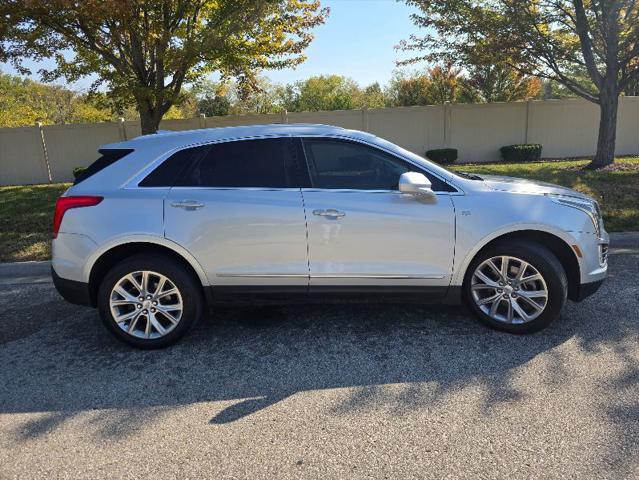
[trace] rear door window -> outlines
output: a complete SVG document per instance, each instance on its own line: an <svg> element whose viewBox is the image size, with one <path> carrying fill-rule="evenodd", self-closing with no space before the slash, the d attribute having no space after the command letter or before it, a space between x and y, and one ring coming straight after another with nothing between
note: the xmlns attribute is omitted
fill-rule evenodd
<svg viewBox="0 0 639 480"><path fill-rule="evenodd" d="M286 137L282 138L243 140L214 144L210 145L207 153L198 160L194 165L175 185L184 186L235 188L257 187L262 188L284 188L300 186L300 170L298 166L302 158L301 145L298 140Z"/></svg>
<svg viewBox="0 0 639 480"><path fill-rule="evenodd" d="M139 187L171 187L179 183L182 176L194 166L194 164L208 152L210 146L201 146L183 149L173 154L165 160L146 177L139 183Z"/></svg>

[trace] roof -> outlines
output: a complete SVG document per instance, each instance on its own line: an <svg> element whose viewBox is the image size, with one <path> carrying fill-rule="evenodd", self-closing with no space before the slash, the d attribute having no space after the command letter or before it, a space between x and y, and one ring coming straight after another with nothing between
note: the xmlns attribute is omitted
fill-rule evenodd
<svg viewBox="0 0 639 480"><path fill-rule="evenodd" d="M336 126L317 124L265 124L202 129L182 131L161 131L155 134L143 135L127 141L106 145L101 148L137 148L143 145L156 147L173 148L180 146L222 140L268 136L283 136L292 135L296 136L335 135L358 137L367 135L366 133L353 130L348 130Z"/></svg>

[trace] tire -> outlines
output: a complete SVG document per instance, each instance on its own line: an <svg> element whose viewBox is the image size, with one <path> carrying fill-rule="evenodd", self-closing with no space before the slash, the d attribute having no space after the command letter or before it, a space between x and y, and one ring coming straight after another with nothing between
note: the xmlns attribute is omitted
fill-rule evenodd
<svg viewBox="0 0 639 480"><path fill-rule="evenodd" d="M479 253L469 266L464 283L464 300L481 322L495 329L517 334L531 333L543 329L558 317L567 299L567 278L565 270L553 253L541 245L530 242L523 242L516 244L500 243L490 247ZM507 281L504 281L502 263L506 264ZM516 280L520 276L526 282ZM525 270L520 274L521 267Z"/></svg>
<svg viewBox="0 0 639 480"><path fill-rule="evenodd" d="M116 338L136 348L147 349L163 348L176 342L199 320L204 310L202 288L198 280L180 263L160 254L140 254L123 260L117 264L106 274L99 287L97 301L99 312L104 325ZM143 298L139 293L145 277L148 288ZM116 286L120 287L115 291Z"/></svg>

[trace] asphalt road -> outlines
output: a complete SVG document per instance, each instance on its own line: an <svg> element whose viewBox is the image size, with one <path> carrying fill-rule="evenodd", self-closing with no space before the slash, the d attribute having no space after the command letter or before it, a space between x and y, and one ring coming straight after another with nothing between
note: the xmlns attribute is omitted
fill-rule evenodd
<svg viewBox="0 0 639 480"><path fill-rule="evenodd" d="M144 352L130 349L107 336L94 311L69 305L59 298L50 284L27 279L4 280L0 287L0 478L263 478L639 478L639 254L613 255L609 280L596 296L580 304L569 303L560 320L541 333L520 337L491 331L476 323L464 310L413 306L301 306L278 308L225 310L198 325L178 346L161 351Z"/></svg>

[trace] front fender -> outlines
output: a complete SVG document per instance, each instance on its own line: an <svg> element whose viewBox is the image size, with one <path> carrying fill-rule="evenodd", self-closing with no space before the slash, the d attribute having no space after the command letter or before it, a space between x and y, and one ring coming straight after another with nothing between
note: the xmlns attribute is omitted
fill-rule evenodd
<svg viewBox="0 0 639 480"><path fill-rule="evenodd" d="M462 232L458 232L456 247L453 276L451 284L454 286L462 286L466 272L471 262L479 252L482 249L491 242L505 235L525 231L546 233L557 237L569 246L577 243L575 239L570 233L547 224L531 223L516 223L505 225L485 235L478 240L472 239L472 235ZM575 256L581 271L582 267L582 261L576 254Z"/></svg>

